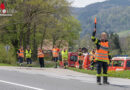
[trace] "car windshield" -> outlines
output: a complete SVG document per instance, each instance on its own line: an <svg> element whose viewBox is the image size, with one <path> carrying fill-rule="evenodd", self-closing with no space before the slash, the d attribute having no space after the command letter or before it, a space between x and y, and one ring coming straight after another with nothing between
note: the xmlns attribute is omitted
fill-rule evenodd
<svg viewBox="0 0 130 90"><path fill-rule="evenodd" d="M127 65L125 66L130 67L130 61L127 61Z"/></svg>
<svg viewBox="0 0 130 90"><path fill-rule="evenodd" d="M119 67L123 67L124 65L124 61L118 60L117 61L113 61L113 66Z"/></svg>
<svg viewBox="0 0 130 90"><path fill-rule="evenodd" d="M71 61L75 61L76 63L77 59L77 56L71 56L70 59Z"/></svg>

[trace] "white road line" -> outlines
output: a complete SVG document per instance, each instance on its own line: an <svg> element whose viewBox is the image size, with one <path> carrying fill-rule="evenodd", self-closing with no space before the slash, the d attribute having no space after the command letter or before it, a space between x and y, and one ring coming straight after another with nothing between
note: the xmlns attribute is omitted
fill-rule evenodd
<svg viewBox="0 0 130 90"><path fill-rule="evenodd" d="M25 85L16 83L6 81L0 80L0 82L13 85L26 88L36 90L44 90L46 89L42 89L38 88Z"/></svg>

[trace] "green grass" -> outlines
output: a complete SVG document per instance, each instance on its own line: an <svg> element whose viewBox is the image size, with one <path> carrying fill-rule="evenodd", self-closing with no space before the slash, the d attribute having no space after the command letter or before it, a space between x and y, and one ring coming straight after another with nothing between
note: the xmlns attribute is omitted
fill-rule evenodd
<svg viewBox="0 0 130 90"><path fill-rule="evenodd" d="M125 78L126 78L130 79L130 70L128 71L109 71L108 73L110 77Z"/></svg>
<svg viewBox="0 0 130 90"><path fill-rule="evenodd" d="M121 37L128 37L126 36L130 35L130 30L126 30L122 31L116 34L120 35L118 36Z"/></svg>
<svg viewBox="0 0 130 90"><path fill-rule="evenodd" d="M130 79L130 70L128 71L110 71L108 72L108 76L111 77L121 78L125 78ZM88 74L92 75L96 75L96 71L94 70L87 70L74 68L68 68L71 70L79 72Z"/></svg>
<svg viewBox="0 0 130 90"><path fill-rule="evenodd" d="M93 70L89 70L79 69L77 68L69 67L69 69L75 71L83 73L91 74L92 75L96 75L96 71L95 70L91 71Z"/></svg>
<svg viewBox="0 0 130 90"><path fill-rule="evenodd" d="M0 66L18 66L16 65L9 64L1 63L0 63Z"/></svg>

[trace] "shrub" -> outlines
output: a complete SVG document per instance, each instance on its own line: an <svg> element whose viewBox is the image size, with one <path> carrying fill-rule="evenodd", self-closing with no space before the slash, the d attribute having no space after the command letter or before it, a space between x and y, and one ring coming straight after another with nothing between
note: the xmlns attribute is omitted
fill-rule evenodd
<svg viewBox="0 0 130 90"><path fill-rule="evenodd" d="M10 48L7 54L7 50L6 52L5 47L7 45L3 44L0 44L0 63L12 64L16 64L16 57L15 48L11 45L10 44Z"/></svg>

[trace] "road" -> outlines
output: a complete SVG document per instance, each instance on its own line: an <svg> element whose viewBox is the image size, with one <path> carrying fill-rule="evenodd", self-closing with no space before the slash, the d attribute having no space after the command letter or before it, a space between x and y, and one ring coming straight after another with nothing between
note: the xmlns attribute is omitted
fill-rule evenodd
<svg viewBox="0 0 130 90"><path fill-rule="evenodd" d="M100 85L102 86L96 85L95 80L96 79L95 76L91 75L84 74L77 72L75 72L70 70L58 69L48 68L43 69L37 68L33 68L27 67L29 68L21 67L23 68L17 67L0 67L0 90L130 90L130 80L128 79L113 78L109 78L109 80L111 83L111 85Z"/></svg>

